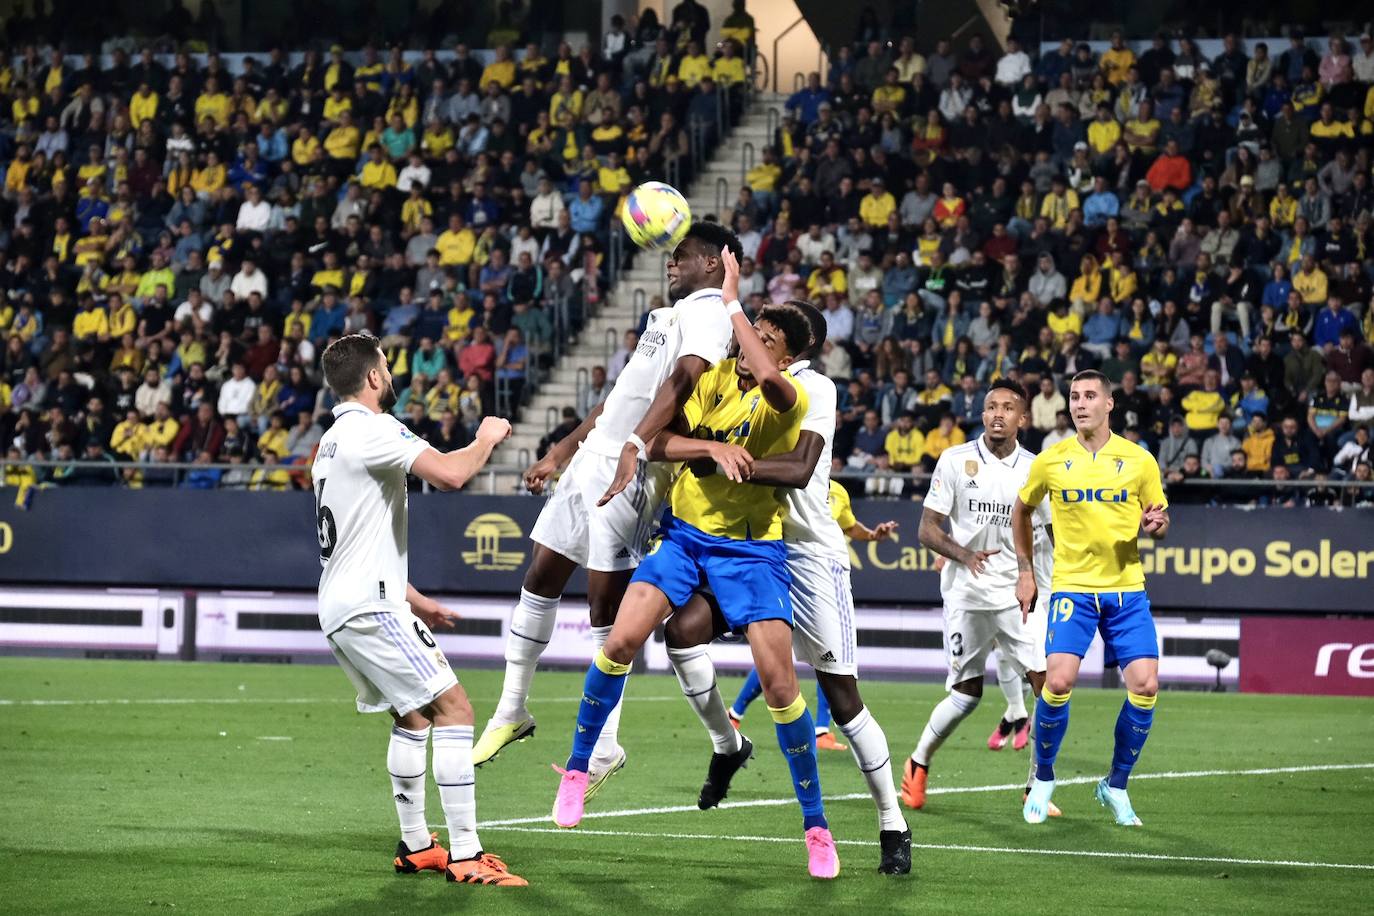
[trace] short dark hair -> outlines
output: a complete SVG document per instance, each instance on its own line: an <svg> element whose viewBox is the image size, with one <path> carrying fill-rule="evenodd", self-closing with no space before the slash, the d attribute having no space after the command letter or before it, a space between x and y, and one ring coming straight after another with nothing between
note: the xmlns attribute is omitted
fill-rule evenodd
<svg viewBox="0 0 1374 916"><path fill-rule="evenodd" d="M811 336L811 344L801 356L810 360L820 354L820 349L828 336L828 328L821 310L807 300L791 299L786 301L785 305L798 309L806 318L810 326Z"/></svg>
<svg viewBox="0 0 1374 916"><path fill-rule="evenodd" d="M1106 375L1097 370L1092 369L1088 369L1079 372L1074 375L1071 380L1071 384L1083 381L1095 381L1099 383L1105 393L1110 394L1112 387L1110 382Z"/></svg>
<svg viewBox="0 0 1374 916"><path fill-rule="evenodd" d="M684 239L689 238L696 239L715 255L719 255L722 250L729 249L738 260L743 257L742 245L736 235L726 227L716 222L703 220L693 221Z"/></svg>
<svg viewBox="0 0 1374 916"><path fill-rule="evenodd" d="M380 354L380 344L377 338L369 334L358 333L344 336L336 340L325 349L321 360L326 382L339 397L351 397L362 391L368 372L377 367Z"/></svg>
<svg viewBox="0 0 1374 916"><path fill-rule="evenodd" d="M810 320L799 308L789 305L769 305L760 310L757 321L768 321L782 332L789 353L795 358L799 357L812 346L812 333Z"/></svg>
<svg viewBox="0 0 1374 916"><path fill-rule="evenodd" d="M988 390L988 396L994 391L1000 389L1008 390L1019 397L1023 403L1029 405L1029 400L1025 388L1019 383L1013 380L1005 378L1000 378L991 383Z"/></svg>

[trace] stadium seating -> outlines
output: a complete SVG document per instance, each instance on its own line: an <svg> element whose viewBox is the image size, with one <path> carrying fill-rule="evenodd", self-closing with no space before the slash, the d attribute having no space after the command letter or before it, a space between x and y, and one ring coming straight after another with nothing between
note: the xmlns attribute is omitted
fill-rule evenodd
<svg viewBox="0 0 1374 916"><path fill-rule="evenodd" d="M381 339L398 382L397 417L443 449L462 446L483 414L516 414L629 259L612 219L622 191L648 176L690 183L701 144L684 126L733 121L748 73L733 42L705 54L696 27L665 30L637 21L603 50L406 52L330 47L248 61L215 54L74 59L30 50L0 72L4 247L0 434L8 461L93 459L112 467L40 468L34 479L62 485L299 487L303 476L261 465L306 462L333 405L318 373L318 354L334 335L367 328ZM744 289L753 304L801 295L824 307L830 331L821 362L840 390L836 469L868 496L918 496L940 450L978 434L983 388L996 377L1018 377L1032 391L1030 447L1072 434L1064 406L1069 375L1096 366L1119 385L1113 427L1156 452L1172 486L1200 479L1368 478L1374 397L1370 166L1374 135L1374 43L1339 38L1267 48L1228 37L1211 56L1168 37L1137 53L1116 36L1109 44L971 51L917 54L912 41L856 42L781 104L781 124L724 213L746 244ZM1212 489L1194 484L1170 490L1182 501L1365 502L1370 489ZM133 461L247 462L248 469L170 475L120 466Z"/></svg>

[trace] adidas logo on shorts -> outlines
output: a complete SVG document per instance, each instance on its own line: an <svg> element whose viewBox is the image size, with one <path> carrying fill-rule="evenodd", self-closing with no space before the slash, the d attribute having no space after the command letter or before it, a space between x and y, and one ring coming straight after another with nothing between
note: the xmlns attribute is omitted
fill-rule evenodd
<svg viewBox="0 0 1374 916"><path fill-rule="evenodd" d="M835 663L836 658L833 652L827 650L820 658L821 662Z"/></svg>
<svg viewBox="0 0 1374 916"><path fill-rule="evenodd" d="M615 555L614 559L626 559L630 558L630 553L627 547L622 547Z"/></svg>

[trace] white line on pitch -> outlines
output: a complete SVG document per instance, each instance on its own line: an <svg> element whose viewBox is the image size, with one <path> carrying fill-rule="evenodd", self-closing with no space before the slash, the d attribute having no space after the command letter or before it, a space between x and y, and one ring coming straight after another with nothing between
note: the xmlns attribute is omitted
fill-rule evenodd
<svg viewBox="0 0 1374 916"><path fill-rule="evenodd" d="M952 844L911 843L914 849L963 852L1081 857L1256 866L1281 866L1374 871L1374 865L1368 864L1289 860L1282 860L1155 854L1132 851L1117 852L1097 850L1061 850ZM507 826L502 830L527 833L642 838L660 838L685 840L800 844L799 838L741 835L637 832L602 830L565 829L552 827ZM836 845L875 847L878 843L871 841L837 839Z"/></svg>
<svg viewBox="0 0 1374 916"><path fill-rule="evenodd" d="M0 699L0 707L31 706L119 706L142 705L209 705L286 704L318 704L347 703L352 701L335 695L327 698L282 698L278 699L243 697L209 698L114 698L50 699ZM624 700L631 703L683 701L680 694L672 696L626 696ZM542 703L576 703L581 701L581 696L571 697L532 698L531 702L536 706Z"/></svg>
<svg viewBox="0 0 1374 916"><path fill-rule="evenodd" d="M1132 773L1132 780L1205 778L1223 776L1248 776L1369 769L1374 769L1374 763L1354 763L1234 770L1207 770L1148 773ZM643 815L695 812L699 809L694 804L592 812L584 813L584 819L625 817ZM1024 789L1024 782L989 785L956 787L932 787L927 790L927 794L956 794L1016 791ZM721 809L782 806L796 804L795 797L721 802ZM482 823L478 827L499 827L546 823L551 815L544 814L538 816L495 820ZM865 792L826 796L824 801L848 801L869 799L870 795ZM1098 783L1098 776L1068 778L1056 781L1058 786Z"/></svg>

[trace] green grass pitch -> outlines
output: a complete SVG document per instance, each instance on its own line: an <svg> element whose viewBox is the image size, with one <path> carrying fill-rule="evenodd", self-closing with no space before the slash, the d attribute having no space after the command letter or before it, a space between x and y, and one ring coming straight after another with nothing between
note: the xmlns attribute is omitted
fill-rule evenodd
<svg viewBox="0 0 1374 916"><path fill-rule="evenodd" d="M996 689L936 757L927 810L907 813L917 847L909 880L877 876L876 815L849 753L822 753L822 777L827 806L843 864L839 880L825 883L808 880L795 803L694 810L710 749L705 735L670 677L632 677L621 732L629 762L594 801L580 830L560 832L547 821L558 779L548 766L566 756L581 676L541 672L532 704L540 732L477 772L480 820L526 822L482 828L483 843L532 883L524 891L450 885L440 875L397 876L390 867L397 831L385 768L386 720L355 714L345 676L333 667L0 659L0 879L7 913L250 912L337 914L435 911L573 913L641 912L742 913L841 907L853 912L1069 912L1325 913L1362 911L1374 882L1374 706L1369 700L1165 692L1138 774L1131 791L1144 828L1117 828L1092 798L1090 783L1062 786L1055 796L1066 817L1036 828L1021 822L1019 791L986 789L1024 780L1027 751L990 753L984 741L1003 705ZM1120 693L1080 688L1059 767L1060 779L1095 779L1105 771ZM887 732L899 768L940 692L936 685L865 683L866 699ZM759 754L733 785L730 802L790 799L791 787L765 710L759 706L744 721ZM499 672L464 672L481 727L499 691ZM432 782L427 804L432 824L443 821ZM727 702L740 681L724 678ZM621 813L683 806L693 810Z"/></svg>

